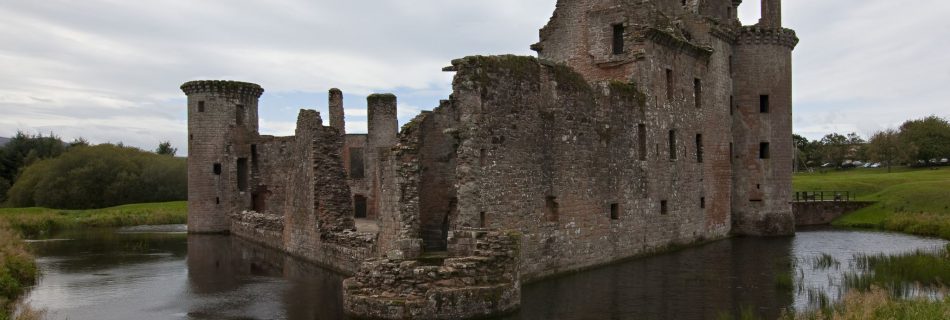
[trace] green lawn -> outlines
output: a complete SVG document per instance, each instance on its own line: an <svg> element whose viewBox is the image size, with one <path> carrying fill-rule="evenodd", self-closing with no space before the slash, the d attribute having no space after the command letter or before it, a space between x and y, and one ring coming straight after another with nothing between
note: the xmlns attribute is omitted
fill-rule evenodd
<svg viewBox="0 0 950 320"><path fill-rule="evenodd" d="M126 205L101 209L79 210L65 210L41 208L0 208L0 219L4 220L14 229L29 237L47 234L59 230L84 227L114 227L139 225L178 224L186 223L187 217L187 202L183 201L173 202L137 204Z"/></svg>
<svg viewBox="0 0 950 320"><path fill-rule="evenodd" d="M832 223L837 226L847 227L878 228L920 235L937 236L950 239L950 167L943 167L938 170L922 169L894 168L892 173L888 173L886 169L856 169L844 171L831 171L824 173L810 173L796 174L793 180L794 191L838 190L855 192L858 200L876 201L876 204L840 218Z"/></svg>

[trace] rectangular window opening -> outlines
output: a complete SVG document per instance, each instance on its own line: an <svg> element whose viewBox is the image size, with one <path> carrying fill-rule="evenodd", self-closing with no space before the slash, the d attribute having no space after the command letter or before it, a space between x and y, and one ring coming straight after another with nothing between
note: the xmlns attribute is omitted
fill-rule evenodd
<svg viewBox="0 0 950 320"><path fill-rule="evenodd" d="M647 144L646 129L645 124L638 124L637 135L638 133L638 146L639 160L643 161L647 160L647 149L646 142Z"/></svg>
<svg viewBox="0 0 950 320"><path fill-rule="evenodd" d="M667 215L669 212L668 201L666 200L662 200L660 204L660 211L661 215Z"/></svg>
<svg viewBox="0 0 950 320"><path fill-rule="evenodd" d="M615 55L619 55L624 53L624 25L620 24L613 25L612 53Z"/></svg>
<svg viewBox="0 0 950 320"><path fill-rule="evenodd" d="M706 205L705 197L701 197L700 200L700 207L701 209L705 209Z"/></svg>
<svg viewBox="0 0 950 320"><path fill-rule="evenodd" d="M205 112L205 102L203 101L198 101L198 105L197 108L198 112Z"/></svg>
<svg viewBox="0 0 950 320"><path fill-rule="evenodd" d="M220 198L218 197L216 197L215 202L216 204L220 204Z"/></svg>
<svg viewBox="0 0 950 320"><path fill-rule="evenodd" d="M769 95L760 95L760 113L768 113L770 112L770 108Z"/></svg>
<svg viewBox="0 0 950 320"><path fill-rule="evenodd" d="M620 215L619 203L613 203L611 204L610 205L610 218L613 220L618 220Z"/></svg>
<svg viewBox="0 0 950 320"><path fill-rule="evenodd" d="M703 158L704 149L703 144L703 139L702 134L697 134L696 137L696 152L697 162L699 163L703 163L704 159Z"/></svg>
<svg viewBox="0 0 950 320"><path fill-rule="evenodd" d="M266 204L267 200L268 192L266 187L262 187L261 189L256 191L252 193L252 210L259 213L265 213L266 209Z"/></svg>
<svg viewBox="0 0 950 320"><path fill-rule="evenodd" d="M353 199L354 203L354 218L367 218L367 197L360 195L354 195Z"/></svg>
<svg viewBox="0 0 950 320"><path fill-rule="evenodd" d="M243 192L247 191L248 185L248 171L247 158L237 158L237 184L239 191Z"/></svg>
<svg viewBox="0 0 950 320"><path fill-rule="evenodd" d="M547 196L545 199L545 210L544 212L545 220L551 222L557 222L559 219L559 205L556 201L556 197L552 196Z"/></svg>
<svg viewBox="0 0 950 320"><path fill-rule="evenodd" d="M673 87L674 83L673 78L673 71L670 69L666 69L665 73L666 75L666 94L668 102L672 102L673 98Z"/></svg>
<svg viewBox="0 0 950 320"><path fill-rule="evenodd" d="M761 159L769 159L770 157L770 144L767 142L761 142L760 144L759 157Z"/></svg>
<svg viewBox="0 0 950 320"><path fill-rule="evenodd" d="M479 215L479 227L482 228L486 228L487 226L487 221L486 212L480 212Z"/></svg>
<svg viewBox="0 0 950 320"><path fill-rule="evenodd" d="M350 147L349 150L350 173L349 177L352 179L362 179L365 177L364 160L363 148Z"/></svg>
<svg viewBox="0 0 950 320"><path fill-rule="evenodd" d="M251 147L251 162L252 170L255 172L259 171L258 170L258 160L259 160L257 148L256 144L252 144Z"/></svg>
<svg viewBox="0 0 950 320"><path fill-rule="evenodd" d="M487 161L487 154L486 149L480 149L479 152L479 165L484 167L486 165Z"/></svg>
<svg viewBox="0 0 950 320"><path fill-rule="evenodd" d="M694 94L695 104L696 108L701 108L702 106L702 84L701 80L697 78L698 79L694 79Z"/></svg>
<svg viewBox="0 0 950 320"><path fill-rule="evenodd" d="M669 145L669 156L670 160L676 160L677 158L677 152L676 131L674 130L670 130L668 139Z"/></svg>
<svg viewBox="0 0 950 320"><path fill-rule="evenodd" d="M222 168L220 163L214 163L213 166L213 173L216 175L220 175L222 171Z"/></svg>

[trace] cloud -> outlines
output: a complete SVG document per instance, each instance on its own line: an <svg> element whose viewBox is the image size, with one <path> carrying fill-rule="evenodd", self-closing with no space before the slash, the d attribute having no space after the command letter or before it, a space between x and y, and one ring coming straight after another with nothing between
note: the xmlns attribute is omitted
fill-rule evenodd
<svg viewBox="0 0 950 320"><path fill-rule="evenodd" d="M425 0L277 0L264 2L248 0L173 0L146 2L107 0L65 1L6 0L0 10L0 44L0 136L10 136L17 130L54 132L67 137L82 136L94 142L116 141L151 149L161 140L169 140L186 153L184 95L177 87L185 81L197 79L231 79L259 83L267 90L260 108L264 133L290 134L300 107L326 111L326 91L333 86L345 90L348 132L365 132L365 95L376 92L393 92L399 96L400 122L405 123L421 110L432 109L450 93L451 74L439 71L453 59L471 54L533 54L527 46L537 41L538 31L552 14L556 0L519 0L447 1ZM950 4L937 0L895 1L873 0L798 0L784 2L785 24L797 30L802 41L795 52L795 130L818 136L828 130L853 130L865 134L907 119L934 114L947 117L948 93L941 87L950 80L950 61L938 53L948 50L944 32L950 29ZM747 25L756 21L758 1L746 1L739 10Z"/></svg>

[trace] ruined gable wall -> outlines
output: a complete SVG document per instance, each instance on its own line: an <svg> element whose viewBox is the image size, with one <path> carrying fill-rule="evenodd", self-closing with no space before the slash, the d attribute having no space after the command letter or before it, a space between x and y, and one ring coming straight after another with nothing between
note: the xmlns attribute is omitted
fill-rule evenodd
<svg viewBox="0 0 950 320"><path fill-rule="evenodd" d="M444 101L441 106L435 109L419 124L420 136L419 160L421 165L419 202L421 235L424 240L425 249L431 251L446 250L447 233L457 217L456 171L457 126L458 122L454 106L450 103Z"/></svg>
<svg viewBox="0 0 950 320"><path fill-rule="evenodd" d="M417 257L421 253L422 243L420 230L419 205L419 195L421 166L419 162L419 151L421 136L421 130L419 124L431 113L422 113L405 125L399 135L397 143L388 152L381 154L382 158L379 164L378 184L379 196L379 232L377 238L377 244L380 254L395 259L409 259Z"/></svg>
<svg viewBox="0 0 950 320"><path fill-rule="evenodd" d="M320 239L315 208L315 196L313 188L315 180L313 166L314 162L312 150L317 128L322 122L317 112L310 110L302 110L298 116L294 145L291 145L293 158L291 167L284 169L289 171L289 181L291 193L288 200L289 204L285 212L284 249L293 254L304 256L316 250Z"/></svg>
<svg viewBox="0 0 950 320"><path fill-rule="evenodd" d="M638 88L652 88L653 82L635 87L622 83L590 85L578 74L563 66L541 66L532 58L510 57L473 57L454 62L459 72L455 78L453 100L460 114L460 147L458 155L459 215L457 227L475 226L484 211L488 228L521 230L525 235L522 271L528 279L613 261L667 245L725 236L722 230L708 232L706 215L700 207L699 195L703 193L702 164L695 162L691 130L703 127L695 107L685 108L677 104L651 105ZM647 160L640 161L637 125L643 123L647 129ZM670 161L667 140L670 127L679 128L676 160ZM551 217L548 198L552 196L557 208L557 218ZM611 219L611 204L617 205L618 219ZM661 214L661 200L667 200L668 214ZM692 98L681 93L675 96L692 104ZM692 77L688 81L691 93Z"/></svg>

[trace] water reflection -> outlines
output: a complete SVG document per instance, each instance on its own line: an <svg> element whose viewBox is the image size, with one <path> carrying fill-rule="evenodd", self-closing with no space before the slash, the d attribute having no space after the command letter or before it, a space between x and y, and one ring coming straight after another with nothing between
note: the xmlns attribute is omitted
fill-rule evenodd
<svg viewBox="0 0 950 320"><path fill-rule="evenodd" d="M792 238L770 239L732 239L646 259L637 260L525 286L522 311L510 319L712 319L725 312L751 307L761 316L771 319L777 317L783 308L791 305L793 298L790 288L782 289L775 285L775 275L790 272L788 254L793 242Z"/></svg>
<svg viewBox="0 0 950 320"><path fill-rule="evenodd" d="M234 237L195 235L180 233L117 233L112 230L87 231L54 236L68 240L33 242L43 277L27 298L33 306L48 309L51 319L303 319L342 319L342 276L280 253ZM795 238L736 238L659 256L635 260L527 285L523 289L523 306L519 312L504 319L707 319L747 309L766 319L776 318L785 309L805 310L814 306L814 296L823 296L832 302L844 292L843 273L855 271L854 255L894 254L944 246L945 241L894 234L860 231L814 230L799 233ZM839 263L817 263L823 260Z"/></svg>
<svg viewBox="0 0 950 320"><path fill-rule="evenodd" d="M48 316L53 319L337 319L342 317L341 287L342 277L280 253L233 237L186 235L182 233L119 234L111 231L100 231L55 236L67 241L43 241L33 242L43 276L27 298L34 307L48 310Z"/></svg>

